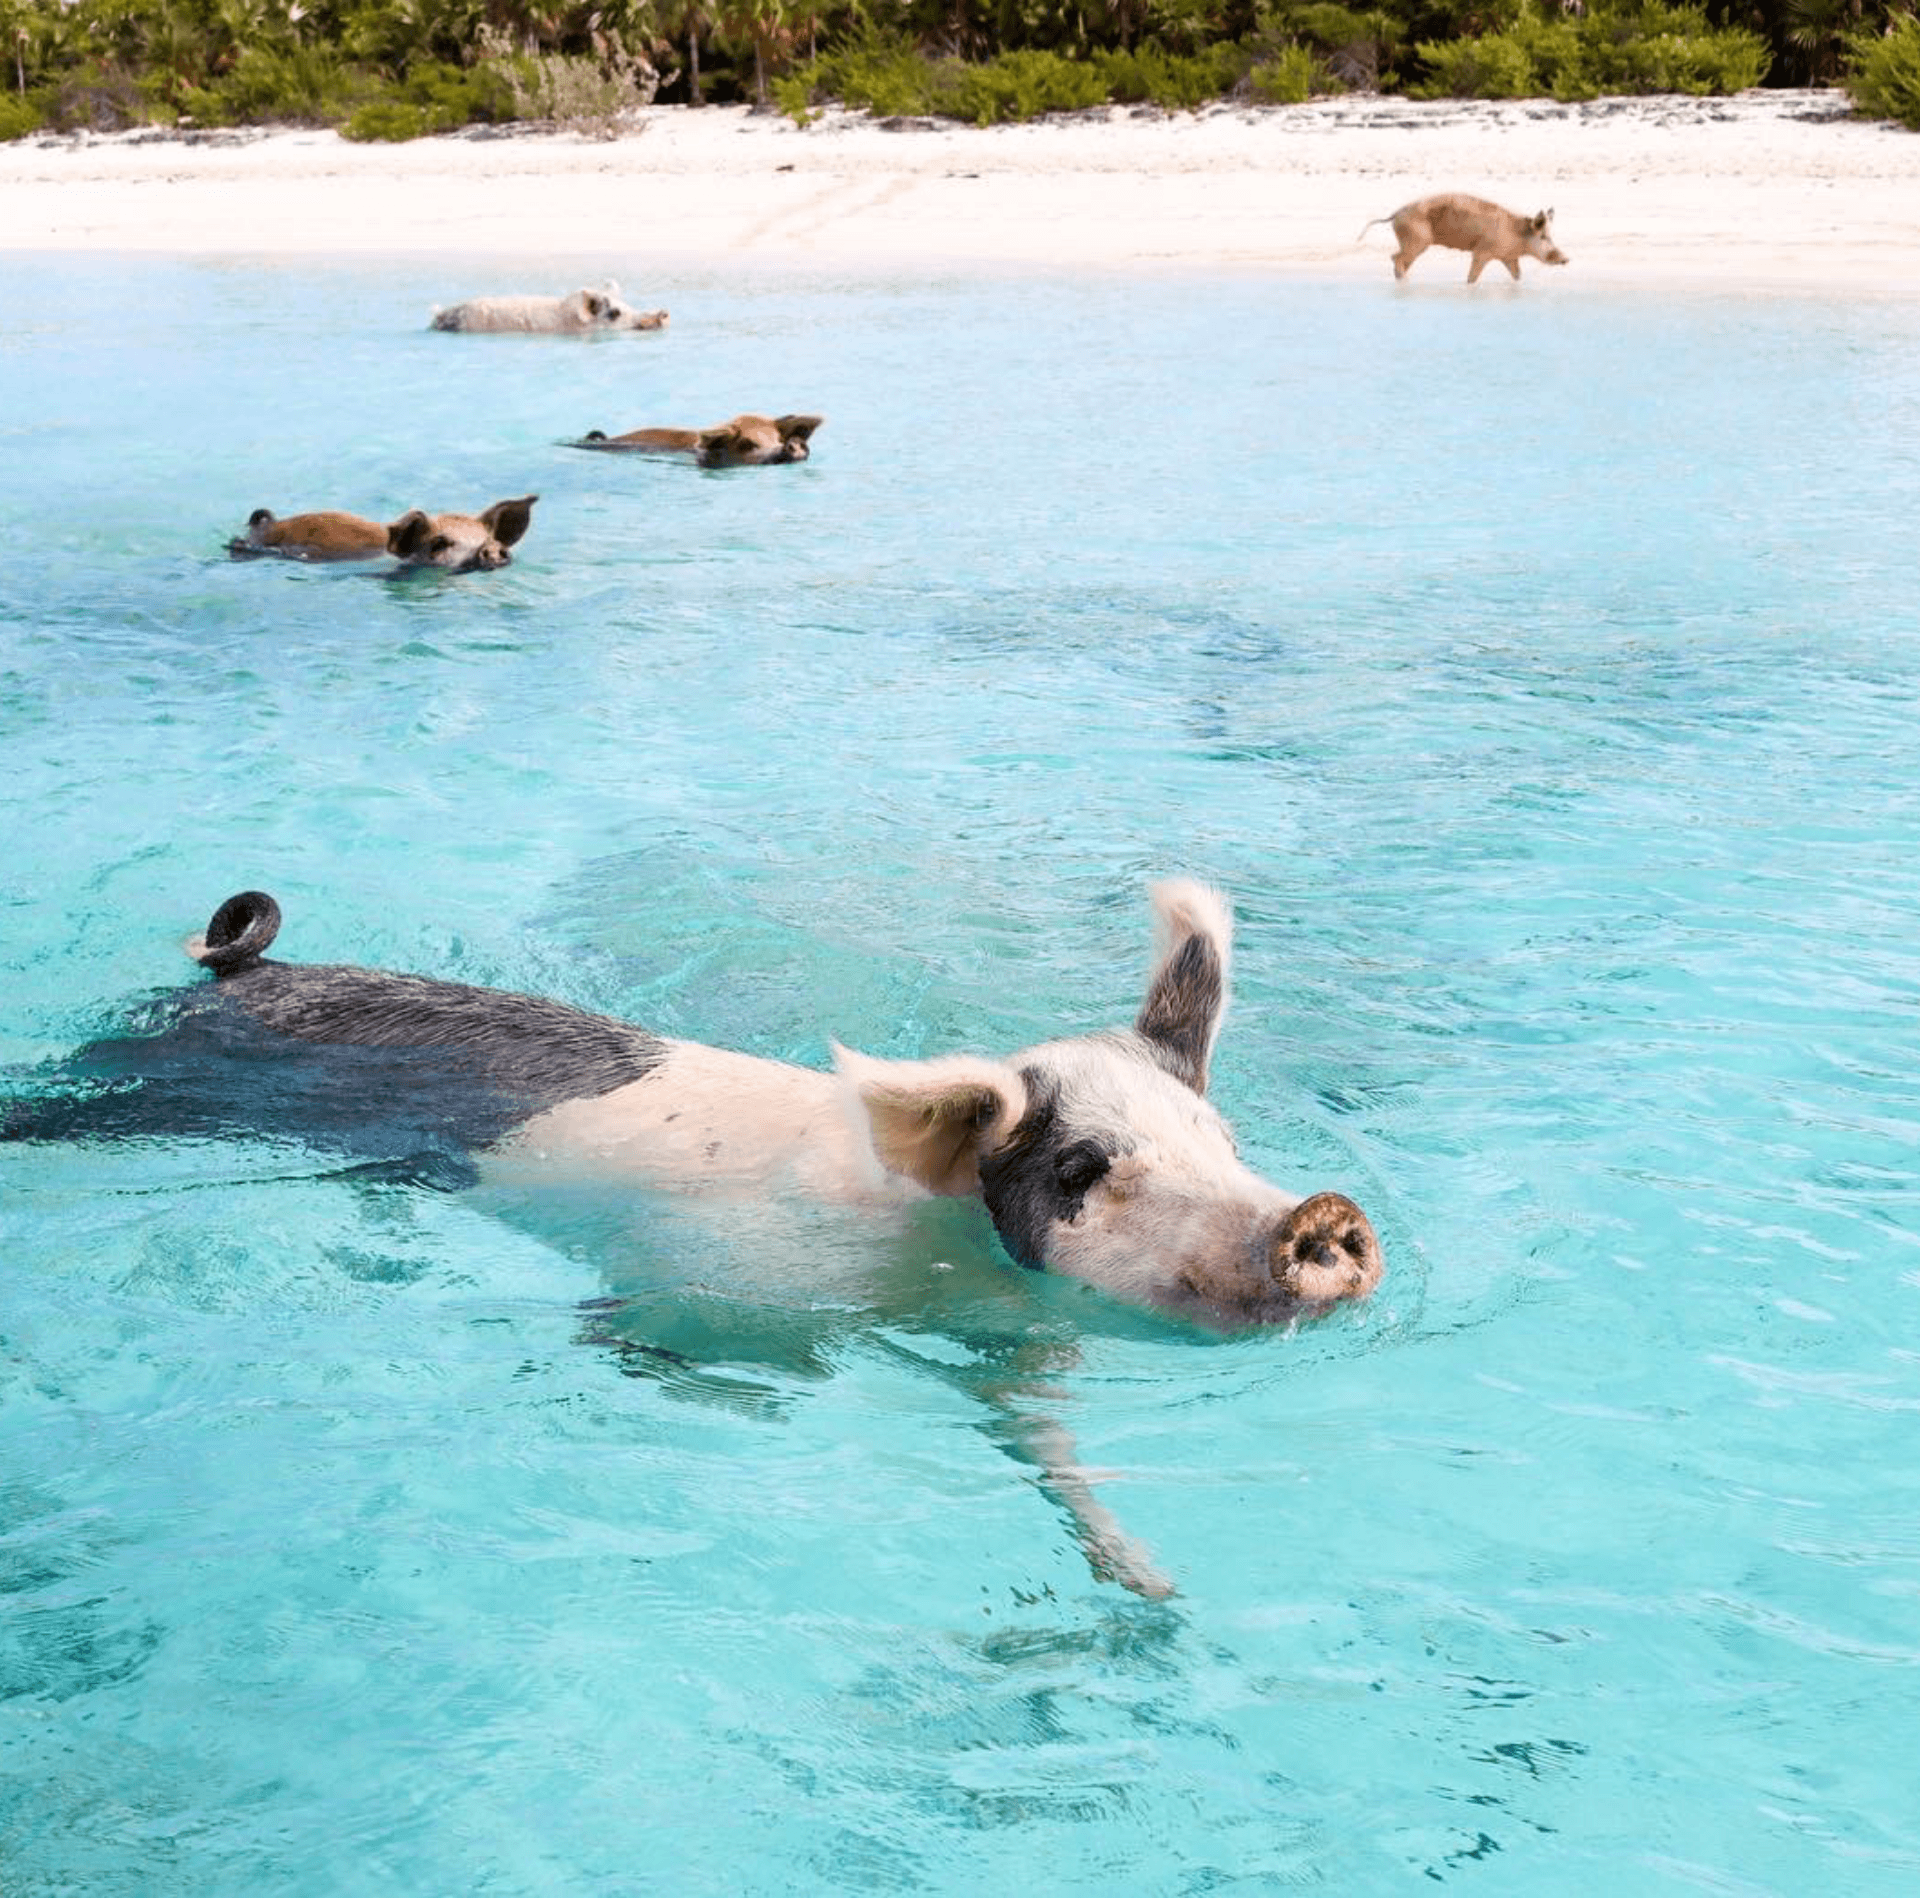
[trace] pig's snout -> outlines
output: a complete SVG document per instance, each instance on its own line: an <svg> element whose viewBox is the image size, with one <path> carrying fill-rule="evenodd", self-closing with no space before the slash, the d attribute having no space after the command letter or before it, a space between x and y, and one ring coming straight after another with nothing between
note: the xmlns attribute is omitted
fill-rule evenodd
<svg viewBox="0 0 1920 1898"><path fill-rule="evenodd" d="M1306 1306L1322 1306L1368 1295L1380 1282L1385 1267L1379 1240L1368 1218L1350 1198L1330 1190L1304 1200L1288 1214L1271 1240L1269 1258L1275 1285L1284 1296Z"/></svg>

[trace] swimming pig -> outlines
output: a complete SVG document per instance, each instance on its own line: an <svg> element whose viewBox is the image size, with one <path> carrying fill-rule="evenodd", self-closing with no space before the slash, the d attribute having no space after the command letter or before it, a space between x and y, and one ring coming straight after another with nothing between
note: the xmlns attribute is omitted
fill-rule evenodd
<svg viewBox="0 0 1920 1898"><path fill-rule="evenodd" d="M596 450L691 454L703 467L726 467L797 462L809 459L811 434L824 422L819 416L787 415L776 418L744 413L721 425L703 430L655 427L641 428L611 437L594 430L572 445Z"/></svg>
<svg viewBox="0 0 1920 1898"><path fill-rule="evenodd" d="M1460 194L1440 194L1403 206L1388 217L1371 220L1360 235L1382 222L1391 222L1399 247L1392 261L1396 279L1403 279L1414 260L1434 245L1472 252L1467 281L1474 284L1489 261L1504 263L1514 281L1520 279L1520 258L1527 255L1550 265L1565 265L1569 260L1556 246L1550 233L1551 209L1526 218L1487 200Z"/></svg>
<svg viewBox="0 0 1920 1898"><path fill-rule="evenodd" d="M342 511L318 511L280 519L264 508L253 511L244 534L228 541L228 552L234 559L272 556L316 562L365 560L391 555L409 567L431 566L460 572L498 568L511 563L510 549L527 533L537 494L494 503L477 516L458 513L431 515L414 508L388 525Z"/></svg>
<svg viewBox="0 0 1920 1898"><path fill-rule="evenodd" d="M1381 1245L1359 1206L1338 1191L1296 1195L1249 1171L1205 1089L1227 997L1230 919L1218 892L1183 880L1153 890L1161 942L1133 1025L1040 1044L1002 1059L961 1054L920 1061L877 1060L836 1046L834 1074L686 1042L540 998L349 966L289 965L265 958L281 924L278 904L260 891L230 897L188 949L217 979L184 999L162 1033L95 1045L88 1071L127 1084L63 1102L22 1103L9 1126L11 1137L264 1128L396 1160L435 1143L472 1156L481 1179L586 1178L711 1193L728 1189L862 1205L932 1195L978 1196L1013 1258L1218 1327L1281 1323L1369 1294L1383 1276Z"/></svg>
<svg viewBox="0 0 1920 1898"><path fill-rule="evenodd" d="M581 289L564 296L538 295L481 296L432 311L429 328L442 331L504 333L587 334L615 330L658 330L669 322L666 310L642 312L625 305L616 286L610 283L598 291Z"/></svg>

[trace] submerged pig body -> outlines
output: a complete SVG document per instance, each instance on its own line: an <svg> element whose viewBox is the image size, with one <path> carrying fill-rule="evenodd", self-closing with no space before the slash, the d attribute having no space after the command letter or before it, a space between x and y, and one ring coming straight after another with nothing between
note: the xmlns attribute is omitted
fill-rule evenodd
<svg viewBox="0 0 1920 1898"><path fill-rule="evenodd" d="M1009 1253L1024 1264L1080 1277L1124 1298L1230 1324L1281 1322L1370 1292L1383 1272L1378 1240L1357 1205L1337 1192L1300 1197L1256 1176L1239 1161L1229 1128L1204 1095L1212 1051L1226 1003L1229 924L1218 894L1190 882L1155 890L1163 941L1133 1026L1039 1045L1002 1060L964 1054L918 1062L881 1061L836 1048L832 1074L681 1041L536 997L351 967L287 965L265 959L280 922L272 898L250 892L224 903L192 950L218 980L188 1003L208 1047L244 1040L246 1061L216 1074L199 1052L162 1057L163 1038L114 1044L122 1071L138 1083L167 1068L151 1106L166 1109L166 1086L184 1084L212 1129L236 1118L222 1086L252 1077L274 1093L289 1121L325 1098L339 1137L364 1151L368 1117L351 1112L357 1085L377 1090L369 1109L395 1136L471 1149L482 1178L558 1172L696 1192L745 1187L849 1203L944 1195L980 1197ZM88 1108L99 1131L143 1131L140 1085ZM260 1072L263 1054L279 1065L330 1077L312 1096ZM67 1123L16 1126L15 1134L88 1132L89 1114ZM127 1124L100 1124L97 1110L116 1104Z"/></svg>

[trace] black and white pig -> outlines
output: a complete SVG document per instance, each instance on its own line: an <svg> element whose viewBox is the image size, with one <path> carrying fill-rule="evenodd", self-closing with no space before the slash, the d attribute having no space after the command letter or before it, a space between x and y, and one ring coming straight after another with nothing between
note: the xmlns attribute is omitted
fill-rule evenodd
<svg viewBox="0 0 1920 1898"><path fill-rule="evenodd" d="M15 1103L3 1128L10 1139L137 1133L277 1132L390 1164L427 1154L482 1180L515 1182L553 1174L704 1193L742 1189L852 1204L938 1195L978 1196L1014 1259L1219 1328L1284 1323L1369 1294L1383 1277L1382 1247L1361 1208L1337 1190L1297 1195L1250 1172L1205 1088L1228 997L1230 922L1224 898L1198 883L1175 880L1152 891L1161 941L1133 1025L1040 1044L1002 1059L960 1054L920 1061L877 1060L836 1046L830 1074L668 1037L546 999L359 967L287 964L266 957L282 920L275 900L257 891L230 897L187 949L216 979L164 1006L156 1031L94 1044L79 1064L92 1078L87 1093Z"/></svg>

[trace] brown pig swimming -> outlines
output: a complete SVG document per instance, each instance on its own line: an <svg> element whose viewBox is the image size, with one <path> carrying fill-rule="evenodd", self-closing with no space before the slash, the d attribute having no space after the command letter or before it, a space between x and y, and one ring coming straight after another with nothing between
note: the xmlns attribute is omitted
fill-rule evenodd
<svg viewBox="0 0 1920 1898"><path fill-rule="evenodd" d="M1372 1292L1384 1272L1378 1237L1357 1204L1337 1191L1298 1196L1251 1173L1205 1089L1227 997L1230 921L1221 895L1185 880L1152 891L1161 942L1133 1025L1041 1044L1003 1059L959 1055L922 1061L882 1061L836 1047L833 1074L707 1047L531 996L349 966L284 964L265 957L281 923L276 902L252 891L224 902L189 950L217 980L185 997L163 1033L94 1045L91 1072L120 1083L77 1100L21 1104L6 1127L12 1139L171 1131L226 1132L253 1127L241 1084L265 1090L271 1130L401 1160L415 1148L470 1157L481 1178L581 1177L700 1192L742 1187L856 1204L945 1194L981 1198L1005 1247L1020 1263L1081 1278L1122 1298L1230 1326L1284 1322Z"/></svg>
<svg viewBox="0 0 1920 1898"><path fill-rule="evenodd" d="M756 414L743 414L711 428L644 427L611 436L595 429L571 446L602 451L691 455L702 467L717 468L794 463L810 458L810 437L824 422L820 416L788 415L772 418Z"/></svg>
<svg viewBox="0 0 1920 1898"><path fill-rule="evenodd" d="M1569 261L1551 239L1552 210L1543 210L1527 218L1487 200L1463 194L1439 194L1406 205L1388 216L1371 220L1360 235L1382 222L1391 223L1399 246L1392 260L1396 279L1403 279L1411 266L1429 247L1438 246L1471 252L1467 282L1475 283L1489 262L1503 263L1515 281L1520 280L1520 258L1527 255L1550 265L1564 265Z"/></svg>
<svg viewBox="0 0 1920 1898"><path fill-rule="evenodd" d="M227 550L234 559L273 557L319 563L369 560L391 555L406 567L435 567L458 572L494 569L511 563L510 549L527 534L537 494L494 503L479 514L447 513L431 515L413 508L388 525L343 511L318 511L280 518L264 507L251 513L244 533L229 540Z"/></svg>

